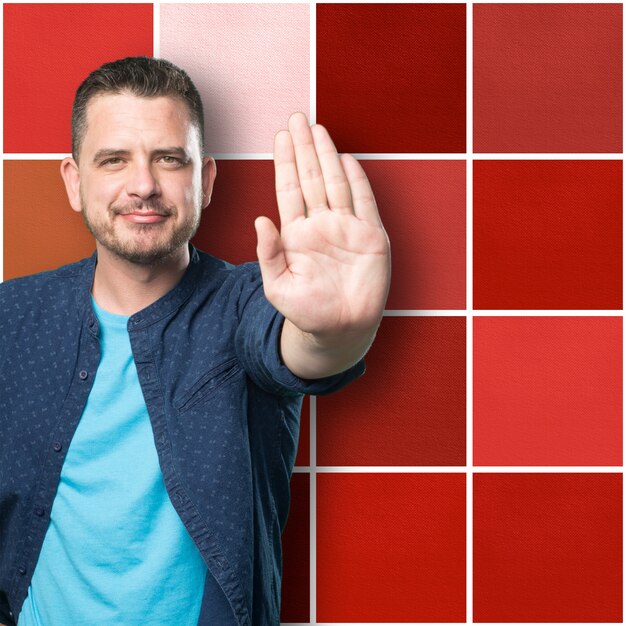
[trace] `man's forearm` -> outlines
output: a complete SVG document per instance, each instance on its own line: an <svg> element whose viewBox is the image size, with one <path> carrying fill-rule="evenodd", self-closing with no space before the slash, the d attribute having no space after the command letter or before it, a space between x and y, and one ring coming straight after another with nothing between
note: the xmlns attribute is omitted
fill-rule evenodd
<svg viewBox="0 0 626 626"><path fill-rule="evenodd" d="M369 329L322 337L303 332L286 318L282 330L280 346L283 363L297 376L304 379L317 379L339 373L349 368L364 356L374 340L378 326Z"/></svg>

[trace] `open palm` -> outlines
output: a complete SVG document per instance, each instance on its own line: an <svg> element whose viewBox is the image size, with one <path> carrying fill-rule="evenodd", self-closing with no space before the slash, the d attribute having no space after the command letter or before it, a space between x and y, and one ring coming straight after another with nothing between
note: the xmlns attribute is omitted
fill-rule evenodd
<svg viewBox="0 0 626 626"><path fill-rule="evenodd" d="M347 153L339 157L327 130L319 125L309 126L305 114L297 113L290 117L289 128L276 134L274 150L277 198L281 224L280 234L269 218L261 217L255 221L258 239L257 250L266 297L289 320L302 331L319 334L364 330L377 325L382 315L389 287L390 273L390 253L388 237L382 225L368 180L357 160Z"/></svg>

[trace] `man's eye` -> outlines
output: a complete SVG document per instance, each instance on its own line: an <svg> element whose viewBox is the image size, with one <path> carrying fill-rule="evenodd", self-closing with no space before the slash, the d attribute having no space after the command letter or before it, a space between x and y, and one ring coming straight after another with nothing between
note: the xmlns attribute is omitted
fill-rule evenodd
<svg viewBox="0 0 626 626"><path fill-rule="evenodd" d="M122 162L122 159L117 157L113 157L105 160L101 162L101 165L116 165Z"/></svg>
<svg viewBox="0 0 626 626"><path fill-rule="evenodd" d="M164 155L160 157L160 161L165 164L170 165L176 165L178 166L183 164L182 160L176 157L169 155Z"/></svg>

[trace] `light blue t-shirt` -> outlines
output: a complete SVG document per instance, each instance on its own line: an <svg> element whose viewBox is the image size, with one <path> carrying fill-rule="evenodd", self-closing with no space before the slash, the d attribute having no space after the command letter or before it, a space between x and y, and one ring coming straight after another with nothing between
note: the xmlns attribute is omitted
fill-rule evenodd
<svg viewBox="0 0 626 626"><path fill-rule="evenodd" d="M161 626L165 624L196 626L199 616L207 567L168 497L159 465L151 425L138 379L127 329L127 317L106 312L92 301L100 323L102 356L90 395L65 460L40 556L18 622L19 626Z"/></svg>

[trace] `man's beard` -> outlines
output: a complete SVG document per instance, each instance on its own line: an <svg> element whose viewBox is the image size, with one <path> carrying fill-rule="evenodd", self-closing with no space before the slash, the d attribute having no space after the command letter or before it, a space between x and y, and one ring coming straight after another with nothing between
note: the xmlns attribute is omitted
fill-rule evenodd
<svg viewBox="0 0 626 626"><path fill-rule="evenodd" d="M178 213L176 207L169 207L157 200L153 200L132 202L125 205L112 204L107 210L110 221L97 222L89 216L84 200L82 206L82 214L85 224L96 240L104 247L118 257L137 264L152 265L165 262L194 236L199 226L200 220L200 210L193 211L186 220L179 224L169 237L151 237L149 233L163 228L169 220L176 220ZM129 238L125 240L118 236L115 231L115 222L124 219L117 216L140 210L148 210L156 212L167 217L166 223L147 224L129 222ZM131 230L135 230L136 238L130 234ZM145 230L148 237L142 237Z"/></svg>

